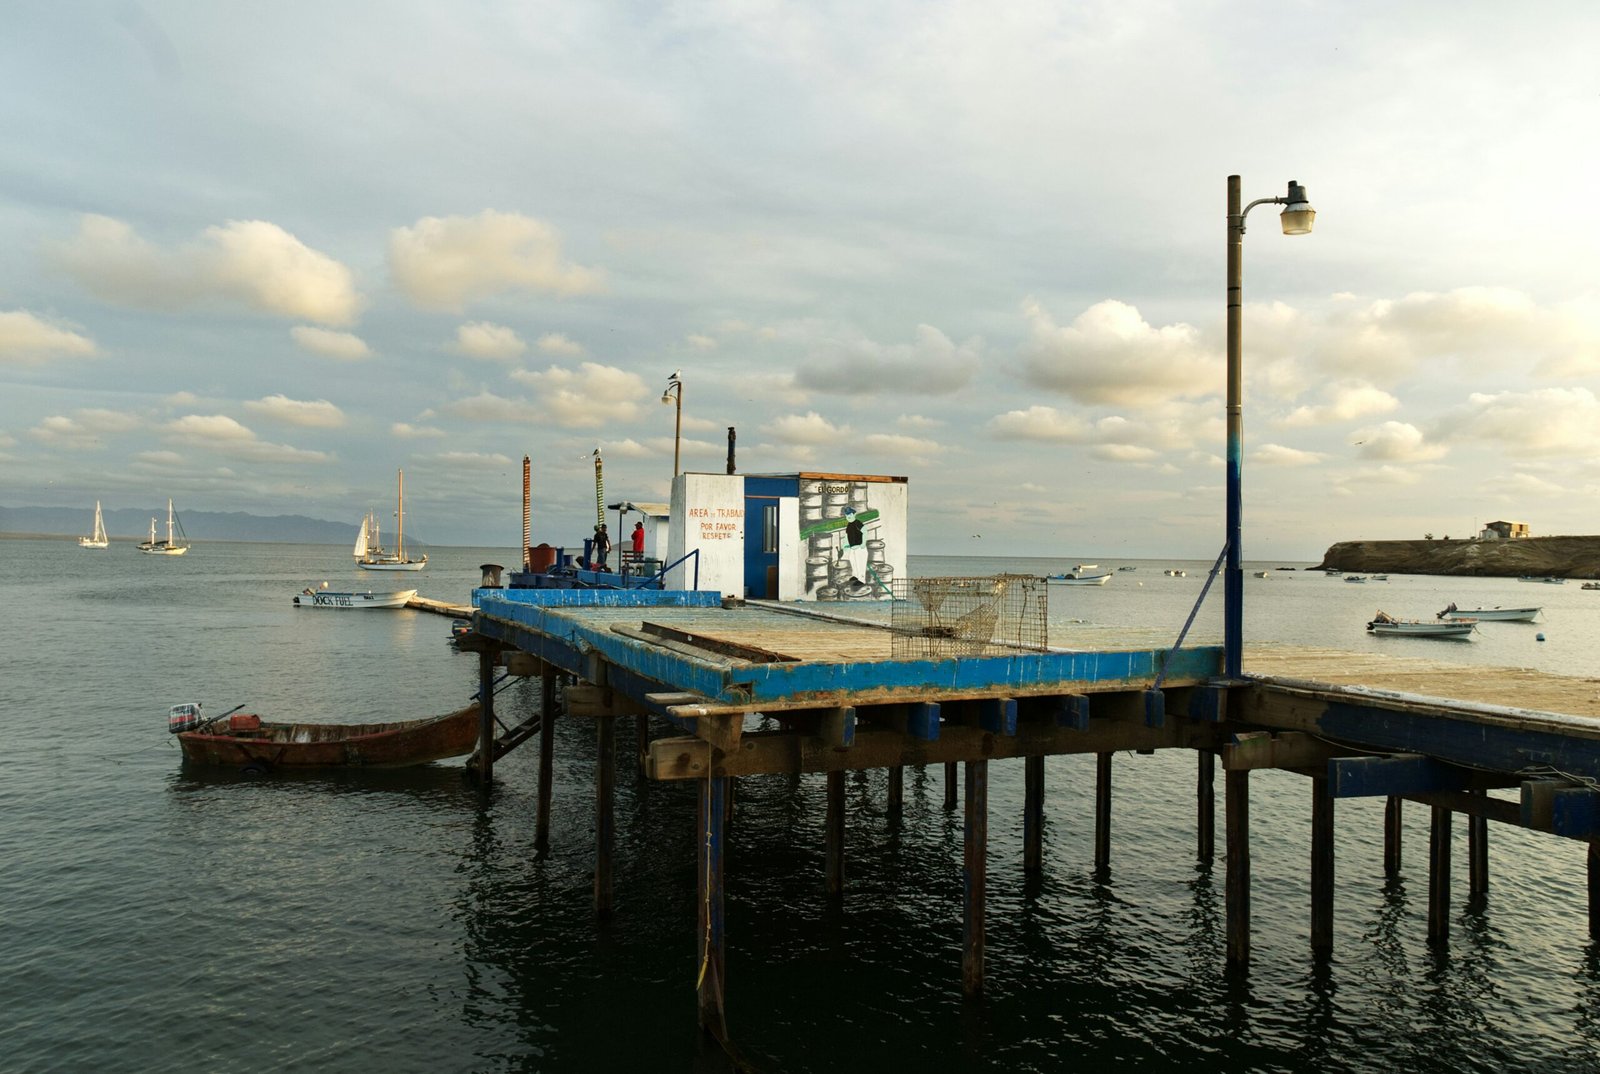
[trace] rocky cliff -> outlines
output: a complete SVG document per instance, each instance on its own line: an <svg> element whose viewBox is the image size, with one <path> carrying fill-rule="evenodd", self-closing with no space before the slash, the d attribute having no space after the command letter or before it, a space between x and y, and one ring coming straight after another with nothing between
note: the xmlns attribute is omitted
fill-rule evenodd
<svg viewBox="0 0 1600 1074"><path fill-rule="evenodd" d="M1493 540L1429 540L1337 542L1328 549L1319 568L1365 573L1378 572L1446 575L1521 576L1554 576L1568 578L1600 578L1600 536L1568 536Z"/></svg>

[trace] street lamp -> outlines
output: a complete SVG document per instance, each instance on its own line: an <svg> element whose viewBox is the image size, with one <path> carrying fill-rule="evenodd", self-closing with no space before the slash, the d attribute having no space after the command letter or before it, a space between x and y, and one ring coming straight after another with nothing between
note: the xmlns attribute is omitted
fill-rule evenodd
<svg viewBox="0 0 1600 1074"><path fill-rule="evenodd" d="M1227 468L1226 487L1226 566L1224 576L1224 677L1235 680L1242 676L1243 617L1243 584L1241 543L1242 489L1242 243L1248 211L1261 204L1281 204L1285 206L1279 217L1284 235L1310 234L1316 213L1308 202L1304 187L1291 179L1286 196L1258 199L1240 209L1240 177L1234 174L1227 179L1227 321L1226 328L1227 370L1226 433Z"/></svg>
<svg viewBox="0 0 1600 1074"><path fill-rule="evenodd" d="M661 404L676 402L674 442L674 478L679 474L679 466L681 435L682 397L683 383L681 379L681 371L676 371L668 377L667 386L661 397Z"/></svg>

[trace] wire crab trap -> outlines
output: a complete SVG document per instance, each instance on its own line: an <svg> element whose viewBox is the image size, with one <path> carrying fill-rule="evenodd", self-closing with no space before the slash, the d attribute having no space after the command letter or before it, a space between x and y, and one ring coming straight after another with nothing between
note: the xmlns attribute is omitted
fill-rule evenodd
<svg viewBox="0 0 1600 1074"><path fill-rule="evenodd" d="M893 580L894 599L891 607L892 655L898 658L1000 655L1017 649L1044 650L1048 645L1048 586L1044 579L1029 575L1000 575L983 577L936 577Z"/></svg>

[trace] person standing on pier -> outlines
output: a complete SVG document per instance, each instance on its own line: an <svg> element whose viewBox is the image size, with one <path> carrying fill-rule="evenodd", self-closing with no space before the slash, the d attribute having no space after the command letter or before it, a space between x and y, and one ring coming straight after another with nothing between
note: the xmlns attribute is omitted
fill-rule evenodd
<svg viewBox="0 0 1600 1074"><path fill-rule="evenodd" d="M593 548L596 570L603 571L608 570L607 561L609 552L611 548L611 542L607 532L606 524L600 523L595 529Z"/></svg>
<svg viewBox="0 0 1600 1074"><path fill-rule="evenodd" d="M646 538L645 529L642 521L637 521L632 534L632 550L636 558L642 557L645 549L645 542Z"/></svg>

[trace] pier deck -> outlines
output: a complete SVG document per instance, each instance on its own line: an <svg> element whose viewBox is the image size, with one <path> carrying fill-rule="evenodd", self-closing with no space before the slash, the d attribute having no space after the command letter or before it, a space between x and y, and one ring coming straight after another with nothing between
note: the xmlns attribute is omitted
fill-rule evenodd
<svg viewBox="0 0 1600 1074"><path fill-rule="evenodd" d="M1222 649L1205 644L1174 651L1140 635L1095 631L1094 648L1070 649L983 644L961 652L919 647L883 623L852 621L812 608L720 601L712 594L652 591L475 590L474 641L485 695L484 743L491 743L493 672L503 662L543 676L540 779L540 831L548 814L552 716L593 719L600 753L596 790L596 910L610 913L615 717L633 718L642 775L699 783L700 1020L704 1029L725 1038L722 913L723 828L737 776L827 774L825 890L838 897L844 889L845 771L880 767L888 772L888 817L898 823L904 766L944 764L947 809L958 803L957 764L965 767L965 884L962 987L970 995L982 990L988 762L1016 758L1024 765L1024 868L1041 870L1045 756L1096 753L1095 863L1109 866L1112 762L1116 752L1190 749L1196 756L1196 857L1208 863L1214 854L1214 764L1220 759L1225 783L1228 960L1243 968L1250 962L1249 774L1271 768L1307 776L1312 800L1311 947L1321 957L1333 948L1333 804L1341 797L1385 797L1385 872L1398 876L1402 801L1431 808L1429 941L1444 943L1449 932L1450 817L1468 816L1469 886L1475 896L1488 891L1487 820L1515 825L1587 843L1591 936L1600 932L1600 680L1331 650L1265 645L1246 649L1243 679L1224 680ZM493 755L480 749L482 777L490 778ZM558 708L556 680L574 678ZM653 738L652 722L674 732Z"/></svg>

